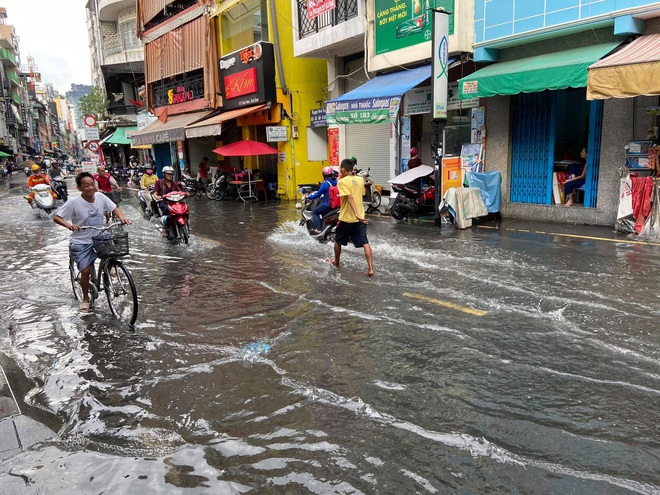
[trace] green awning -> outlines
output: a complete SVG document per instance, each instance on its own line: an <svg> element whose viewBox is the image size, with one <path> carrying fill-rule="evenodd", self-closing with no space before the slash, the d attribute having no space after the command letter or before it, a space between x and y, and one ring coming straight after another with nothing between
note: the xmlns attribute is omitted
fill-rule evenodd
<svg viewBox="0 0 660 495"><path fill-rule="evenodd" d="M459 81L459 98L464 99L477 97L490 97L498 95L514 95L523 92L528 93L562 89L586 87L587 83L588 67L618 46L620 42L611 42L504 62L494 64L479 70Z"/></svg>
<svg viewBox="0 0 660 495"><path fill-rule="evenodd" d="M118 127L114 133L110 138L105 141L106 144L131 145L133 140L127 138L126 133L128 131L137 131L137 126L133 126L131 127Z"/></svg>

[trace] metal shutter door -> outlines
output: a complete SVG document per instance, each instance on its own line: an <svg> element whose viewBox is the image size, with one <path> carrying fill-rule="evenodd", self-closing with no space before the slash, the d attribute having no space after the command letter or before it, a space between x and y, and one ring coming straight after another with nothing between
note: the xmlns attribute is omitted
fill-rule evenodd
<svg viewBox="0 0 660 495"><path fill-rule="evenodd" d="M211 137L187 139L188 155L190 162L191 175L196 178L199 164L204 156L209 157L208 168L217 167L217 160L218 156L212 151L216 146L215 137L211 136Z"/></svg>
<svg viewBox="0 0 660 495"><path fill-rule="evenodd" d="M370 176L374 183L382 185L384 190L390 190L388 180L393 177L390 168L390 123L381 123L379 124L349 124L345 126L346 157L356 156L358 163L358 168L366 170L370 167Z"/></svg>

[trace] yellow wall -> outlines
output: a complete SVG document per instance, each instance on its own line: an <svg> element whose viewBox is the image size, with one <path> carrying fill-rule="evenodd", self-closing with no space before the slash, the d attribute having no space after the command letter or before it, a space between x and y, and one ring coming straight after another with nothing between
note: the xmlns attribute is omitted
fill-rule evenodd
<svg viewBox="0 0 660 495"><path fill-rule="evenodd" d="M297 184L318 182L322 180L321 170L328 162L309 162L307 156L307 128L310 124L310 110L319 108L319 100L325 101L324 89L327 85L327 67L326 60L299 58L293 56L293 34L291 4L290 0L275 0L277 15L269 14L269 41L274 42L272 19L277 19L280 51L286 86L290 94L283 94L279 69L276 62L276 82L278 89L278 101L282 103L291 119L285 119L280 124L288 127L289 142L269 143L286 154L286 162L278 162L278 195L284 199L297 199ZM293 138L293 126L297 126L299 138ZM219 51L222 55L222 45ZM219 38L223 39L221 32Z"/></svg>

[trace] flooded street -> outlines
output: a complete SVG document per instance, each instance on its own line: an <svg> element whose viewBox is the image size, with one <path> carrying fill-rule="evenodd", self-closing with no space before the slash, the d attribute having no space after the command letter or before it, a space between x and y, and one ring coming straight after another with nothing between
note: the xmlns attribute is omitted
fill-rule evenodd
<svg viewBox="0 0 660 495"><path fill-rule="evenodd" d="M241 493L332 494L492 493L577 494L660 493L660 246L563 236L556 226L536 226L541 233L489 228L439 231L430 224L401 225L386 217L374 219L368 228L377 276L368 280L362 250L345 248L340 270L324 263L333 247L313 241L297 224L299 212L289 203L247 204L190 197L192 239L189 248L164 241L153 224L141 218L135 192L120 205L130 221L131 256L126 260L137 285L140 308L134 331L113 318L103 297L91 315L81 316L72 294L68 272L68 231L50 221L40 221L22 198L22 177L0 184L0 358L24 413L51 428L53 437L0 461L0 494L158 493L223 494ZM608 229L584 229L585 236L611 235Z"/></svg>

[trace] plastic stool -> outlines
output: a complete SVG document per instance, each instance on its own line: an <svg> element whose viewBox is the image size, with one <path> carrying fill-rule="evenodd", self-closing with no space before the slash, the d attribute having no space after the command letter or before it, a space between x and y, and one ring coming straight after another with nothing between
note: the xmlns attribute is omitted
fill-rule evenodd
<svg viewBox="0 0 660 495"><path fill-rule="evenodd" d="M264 199L264 200L267 204L268 196L268 194L266 189L262 180L260 180L256 182L255 189L255 196L258 200L259 198L259 193L263 193Z"/></svg>

